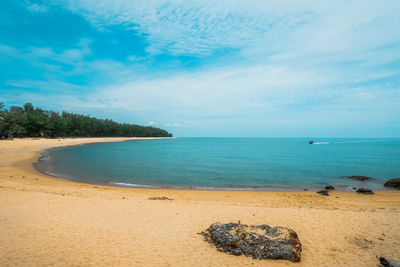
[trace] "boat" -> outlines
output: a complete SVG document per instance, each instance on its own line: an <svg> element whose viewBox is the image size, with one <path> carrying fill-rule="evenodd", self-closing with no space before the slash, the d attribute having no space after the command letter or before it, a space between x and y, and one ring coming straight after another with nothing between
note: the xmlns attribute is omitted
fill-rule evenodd
<svg viewBox="0 0 400 267"><path fill-rule="evenodd" d="M314 144L314 142L315 141L311 140L310 139L309 144Z"/></svg>

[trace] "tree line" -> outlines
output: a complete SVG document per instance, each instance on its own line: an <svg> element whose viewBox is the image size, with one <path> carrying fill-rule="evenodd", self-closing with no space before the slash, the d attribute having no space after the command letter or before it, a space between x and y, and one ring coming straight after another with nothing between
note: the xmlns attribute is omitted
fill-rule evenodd
<svg viewBox="0 0 400 267"><path fill-rule="evenodd" d="M0 104L0 137L38 137L42 136L47 137L135 137L172 137L172 135L165 130L149 126L141 126L133 124L118 123L108 119L99 119L84 115L76 114L68 112L57 112L35 108L31 103L27 103L22 106L12 106L7 110L2 102Z"/></svg>

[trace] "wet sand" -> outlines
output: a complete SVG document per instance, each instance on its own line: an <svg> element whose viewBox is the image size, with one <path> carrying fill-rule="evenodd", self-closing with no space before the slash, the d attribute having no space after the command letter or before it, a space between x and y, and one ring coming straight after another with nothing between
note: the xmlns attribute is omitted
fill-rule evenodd
<svg viewBox="0 0 400 267"><path fill-rule="evenodd" d="M121 188L78 183L56 178L39 173L31 166L40 156L39 152L51 148L93 142L107 142L128 140L125 138L79 138L75 139L20 139L0 140L0 266L41 266L45 265L72 266L275 266L377 266L376 256L384 256L400 261L400 191L382 191L372 195L362 195L354 193L332 192L328 198L312 192L280 192L212 191ZM205 229L214 222L235 222L239 219L246 224L265 224L288 227L296 231L303 246L301 263L296 263L280 260L254 260L248 257L227 255L218 251L207 243L197 233ZM148 200L148 197L166 196L175 200Z"/></svg>

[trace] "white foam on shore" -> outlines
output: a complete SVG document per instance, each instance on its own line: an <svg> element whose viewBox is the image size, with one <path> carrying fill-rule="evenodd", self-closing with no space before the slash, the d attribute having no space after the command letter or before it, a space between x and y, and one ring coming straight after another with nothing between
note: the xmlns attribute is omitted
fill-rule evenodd
<svg viewBox="0 0 400 267"><path fill-rule="evenodd" d="M220 187L198 186L157 186L153 185L137 184L132 183L116 182L109 182L109 183L114 185L123 187L142 188L148 188L171 189L178 189L211 190L234 191L289 191L299 191L299 188L291 188L269 187ZM301 189L303 189L302 186Z"/></svg>
<svg viewBox="0 0 400 267"><path fill-rule="evenodd" d="M42 153L41 151L41 156L39 160L42 161L47 161L51 159L51 156L49 152L47 151L43 151Z"/></svg>
<svg viewBox="0 0 400 267"><path fill-rule="evenodd" d="M152 188L156 188L160 186L149 185L135 184L130 183L116 182L110 182L108 183L121 186L130 187L134 187L147 188L151 187Z"/></svg>
<svg viewBox="0 0 400 267"><path fill-rule="evenodd" d="M231 191L264 191L266 187L213 187L201 186L198 186L194 187L189 187L191 188L199 190L214 190ZM275 187L270 187L273 188Z"/></svg>

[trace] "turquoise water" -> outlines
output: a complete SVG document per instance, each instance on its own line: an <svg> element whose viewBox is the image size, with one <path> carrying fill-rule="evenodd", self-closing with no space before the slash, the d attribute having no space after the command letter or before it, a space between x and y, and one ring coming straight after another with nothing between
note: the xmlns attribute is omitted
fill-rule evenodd
<svg viewBox="0 0 400 267"><path fill-rule="evenodd" d="M110 184L122 186L150 187L231 188L252 189L304 187L318 187L330 184L340 187L352 185L381 189L385 180L395 177L400 177L400 139L315 139L316 143L312 145L308 144L308 139L274 138L176 138L161 140L139 140L116 143L99 143L51 150L44 153L42 160L37 164L37 168L50 174L73 180L97 184ZM374 177L369 182L357 182L342 176L361 175Z"/></svg>

